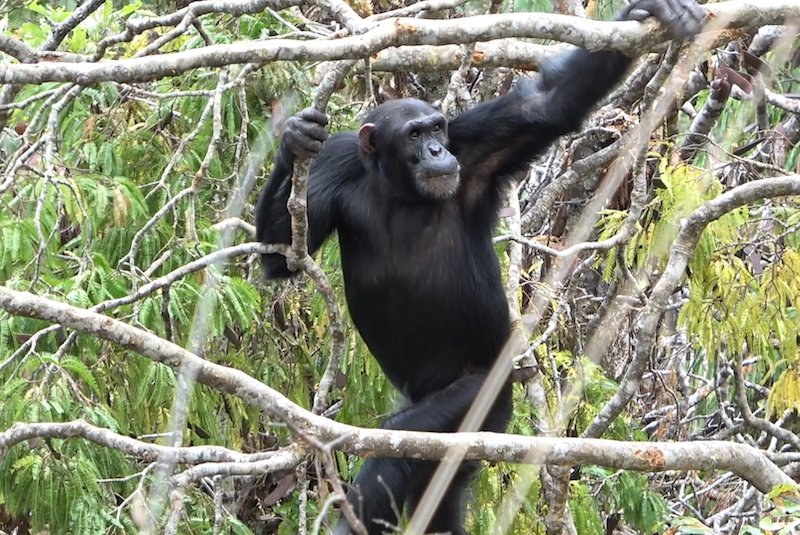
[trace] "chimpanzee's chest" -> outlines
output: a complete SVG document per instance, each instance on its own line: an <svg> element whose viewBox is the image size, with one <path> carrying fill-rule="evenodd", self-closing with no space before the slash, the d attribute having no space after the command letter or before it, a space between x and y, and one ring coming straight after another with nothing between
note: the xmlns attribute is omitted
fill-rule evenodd
<svg viewBox="0 0 800 535"><path fill-rule="evenodd" d="M474 299L474 287L495 276L493 267L497 264L491 245L491 235L487 229L478 229L463 217L456 203L445 204L390 205L374 211L367 217L357 219L339 229L343 267L347 284L362 292L378 295L395 294L402 301L428 301L443 307L450 301L462 301L467 298Z"/></svg>
<svg viewBox="0 0 800 535"><path fill-rule="evenodd" d="M469 368L490 366L507 337L509 328L508 311L503 290L498 262L491 244L491 228L480 228L462 216L457 205L384 206L360 219L353 219L338 228L348 306L356 327L392 381L402 389L423 391L432 385L414 385L409 383L424 378L437 386L449 384Z"/></svg>

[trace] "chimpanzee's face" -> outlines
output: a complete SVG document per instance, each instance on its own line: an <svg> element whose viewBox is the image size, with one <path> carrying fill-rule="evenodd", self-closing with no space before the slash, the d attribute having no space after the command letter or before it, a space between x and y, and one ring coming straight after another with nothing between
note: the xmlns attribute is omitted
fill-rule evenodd
<svg viewBox="0 0 800 535"><path fill-rule="evenodd" d="M457 192L460 182L459 165L457 160L447 148L447 120L437 109L422 101L411 99L403 99L385 103L371 112L359 133L362 152L376 152L382 169L392 181L409 181L415 192L426 199L448 199Z"/></svg>

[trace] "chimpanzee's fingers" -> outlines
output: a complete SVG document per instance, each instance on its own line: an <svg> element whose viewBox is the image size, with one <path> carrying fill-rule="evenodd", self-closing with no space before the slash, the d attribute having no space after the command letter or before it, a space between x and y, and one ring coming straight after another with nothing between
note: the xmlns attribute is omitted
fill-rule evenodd
<svg viewBox="0 0 800 535"><path fill-rule="evenodd" d="M667 27L671 35L678 38L688 37L697 34L702 26L705 16L704 10L697 4L696 0L641 0L631 5L625 19L642 21L651 16Z"/></svg>
<svg viewBox="0 0 800 535"><path fill-rule="evenodd" d="M327 126L328 122L327 116L322 112L314 108L306 108L297 114L296 117L305 121L312 122L318 124L322 126Z"/></svg>
<svg viewBox="0 0 800 535"><path fill-rule="evenodd" d="M692 30L692 36L701 30L706 18L706 13L703 7L702 7L694 0L680 0L684 8L682 12L686 18L686 26Z"/></svg>
<svg viewBox="0 0 800 535"><path fill-rule="evenodd" d="M652 16L650 12L646 10L638 8L635 8L630 11L627 18L630 20L637 21L641 22Z"/></svg>
<svg viewBox="0 0 800 535"><path fill-rule="evenodd" d="M302 117L294 116L287 123L287 130L291 130L301 135L321 142L326 140L328 136L328 132L323 125L317 122L311 122Z"/></svg>
<svg viewBox="0 0 800 535"><path fill-rule="evenodd" d="M691 36L697 34L700 30L704 21L705 13L695 0L667 0L671 16L668 20L663 21L669 28L671 34L676 37L682 38Z"/></svg>
<svg viewBox="0 0 800 535"><path fill-rule="evenodd" d="M314 139L304 135L293 129L288 129L284 134L285 142L295 155L303 157L314 157L319 154L322 148L322 141Z"/></svg>

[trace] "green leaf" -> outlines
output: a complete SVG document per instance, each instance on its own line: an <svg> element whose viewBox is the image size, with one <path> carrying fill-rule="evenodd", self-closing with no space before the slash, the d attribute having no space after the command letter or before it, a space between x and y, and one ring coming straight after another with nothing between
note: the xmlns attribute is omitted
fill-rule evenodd
<svg viewBox="0 0 800 535"><path fill-rule="evenodd" d="M62 368L79 377L85 384L91 388L95 395L99 397L101 393L97 380L89 368L81 361L71 357L68 357L63 360L61 364Z"/></svg>

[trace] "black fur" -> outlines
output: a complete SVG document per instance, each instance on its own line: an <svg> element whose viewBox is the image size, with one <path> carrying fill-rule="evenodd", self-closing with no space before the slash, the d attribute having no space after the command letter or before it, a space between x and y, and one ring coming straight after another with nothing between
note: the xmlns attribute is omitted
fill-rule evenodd
<svg viewBox="0 0 800 535"><path fill-rule="evenodd" d="M360 132L338 133L326 141L311 167L308 193L309 251L316 251L331 232L338 230L347 303L355 325L390 380L409 399L409 406L387 419L383 428L432 431L455 431L509 335L510 324L499 264L491 244L502 188L560 135L576 130L592 107L619 81L631 60L620 52L588 52L579 48L547 63L536 81L522 80L509 94L460 114L447 125L444 144L460 165L460 181L444 188L433 182L420 186L419 177L428 174L424 157L420 163L406 137L409 121L436 122L439 111L423 102L409 99L387 102L371 112ZM435 467L435 462L383 458L366 461L348 497L373 535L382 533L386 525L397 525L395 506L413 511ZM257 239L265 243L290 243L290 219L286 209L295 154L315 154L323 137L324 115L306 109L288 125L271 176L256 207ZM669 25L676 36L696 33L703 13L693 0L640 0L629 5L620 18L656 17ZM427 530L463 535L463 496L478 463L464 463ZM511 387L505 387L481 429L504 433L511 414ZM284 257L275 254L261 258L267 278L290 276ZM423 132L422 143L434 143L441 131ZM347 523L340 523L336 533L349 533ZM426 187L431 185L437 194L432 197Z"/></svg>

